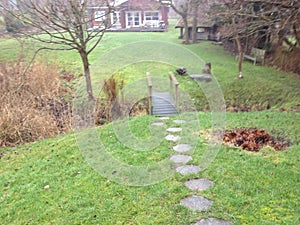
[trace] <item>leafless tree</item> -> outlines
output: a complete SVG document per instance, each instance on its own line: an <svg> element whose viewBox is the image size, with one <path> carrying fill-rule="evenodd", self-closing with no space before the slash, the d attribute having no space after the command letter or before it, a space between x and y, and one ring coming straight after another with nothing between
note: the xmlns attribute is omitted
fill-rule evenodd
<svg viewBox="0 0 300 225"><path fill-rule="evenodd" d="M189 39L188 24L188 20L189 12L191 11L190 6L191 8L190 1L191 0L176 0L178 1L170 0L159 0L161 4L168 5L179 15L181 16L183 21L184 27L184 42L185 44L189 44L190 43Z"/></svg>
<svg viewBox="0 0 300 225"><path fill-rule="evenodd" d="M240 14L242 13L240 12L247 13L248 8L245 8L245 0L235 1L237 0L221 0L217 3L211 8L211 13L212 17L222 25L222 37L225 39L229 39L234 40L238 48L238 73L240 78L243 77L242 73L242 69L243 55L245 50L242 42L242 38L248 35L247 31L248 32L246 23L246 18Z"/></svg>
<svg viewBox="0 0 300 225"><path fill-rule="evenodd" d="M216 1L217 0L160 0L161 3L169 5L177 14L181 16L183 22L184 32L183 39L184 37L184 43L189 44L190 42L190 38L192 39L192 43L196 43L197 41L197 27L199 19L203 19L208 10L210 5ZM189 29L190 23L192 26L191 35L189 35Z"/></svg>
<svg viewBox="0 0 300 225"><path fill-rule="evenodd" d="M234 39L238 47L239 57L239 72L241 75L242 69L242 54L249 49L247 47L242 45L246 42L245 40L251 41L248 47L256 47L265 48L276 43L277 47L283 46L283 43L290 47L290 51L300 51L300 2L297 0L221 0L212 7L212 13L223 26L222 37Z"/></svg>
<svg viewBox="0 0 300 225"><path fill-rule="evenodd" d="M108 26L106 20L113 9L113 1L107 0L25 0L21 1L15 0L2 0L0 3L0 8L7 14L13 17L30 27L30 30L26 29L17 30L17 32L22 33L25 37L29 37L45 44L41 49L58 50L75 50L79 53L83 65L87 94L90 101L94 100L91 81L89 60L88 56L96 47L100 42ZM88 29L91 23L91 22L95 20L102 21L101 26L91 32ZM94 14L96 12L100 12L102 13Z"/></svg>
<svg viewBox="0 0 300 225"><path fill-rule="evenodd" d="M198 21L206 22L210 20L209 11L211 6L220 1L218 0L189 0L190 7L191 13L190 11L190 15L192 18L192 43L196 43L197 41L197 31ZM211 22L213 22L213 17L212 20Z"/></svg>
<svg viewBox="0 0 300 225"><path fill-rule="evenodd" d="M192 43L196 43L197 41L197 30L198 20L199 12L199 8L202 3L203 6L204 1L202 0L190 0L192 18Z"/></svg>

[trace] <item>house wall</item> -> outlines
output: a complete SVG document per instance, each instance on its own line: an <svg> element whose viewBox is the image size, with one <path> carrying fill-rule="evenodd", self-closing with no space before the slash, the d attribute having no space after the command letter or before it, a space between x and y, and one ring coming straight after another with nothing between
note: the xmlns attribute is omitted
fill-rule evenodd
<svg viewBox="0 0 300 225"><path fill-rule="evenodd" d="M164 6L163 7L162 5L161 10L162 19L167 26L169 25L168 19L169 9L168 7Z"/></svg>
<svg viewBox="0 0 300 225"><path fill-rule="evenodd" d="M119 12L119 21L118 25L114 25L113 28L116 29L123 28L123 29L132 27L127 27L127 18L128 20L127 13L129 12L133 13L138 12L140 16L139 19L139 25L135 24L134 18L132 23L134 28L140 28L144 27L146 19L145 16L145 12L159 12L159 19L146 20L149 22L146 28L152 27L156 27L159 23L159 21L163 21L165 25L168 25L168 16L169 8L165 6L161 6L159 2L155 0L128 0L126 1L121 1L124 2L116 7L116 12ZM91 7L89 11L89 15L91 16L91 27L96 26L101 26L104 22L109 25L113 25L113 15L107 15L104 21L100 21L95 19L95 14L100 13L100 11L104 11L106 10L101 8L97 9Z"/></svg>
<svg viewBox="0 0 300 225"><path fill-rule="evenodd" d="M126 18L125 11L121 11L120 13L121 27L122 28L126 28Z"/></svg>
<svg viewBox="0 0 300 225"><path fill-rule="evenodd" d="M159 11L161 16L160 20L164 21L165 24L168 25L168 16L169 8L165 6L161 6L157 1L153 0L128 0L128 1L121 4L118 8L122 9L120 12L120 17L122 28L126 28L126 16L127 12L131 12L135 11L136 12L140 12L141 18L140 28L141 27L142 27L144 23L145 19L145 12L152 11Z"/></svg>

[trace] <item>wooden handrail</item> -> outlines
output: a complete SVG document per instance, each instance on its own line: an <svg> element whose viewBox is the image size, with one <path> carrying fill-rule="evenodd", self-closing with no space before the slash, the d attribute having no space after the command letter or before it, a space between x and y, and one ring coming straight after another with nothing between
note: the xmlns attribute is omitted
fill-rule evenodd
<svg viewBox="0 0 300 225"><path fill-rule="evenodd" d="M175 89L175 106L177 110L178 108L178 104L179 98L178 89L179 83L176 78L173 72L169 72L170 86L170 91L171 91L173 87L173 83L174 83Z"/></svg>
<svg viewBox="0 0 300 225"><path fill-rule="evenodd" d="M153 86L150 74L150 72L147 72L146 74L148 86L148 90L149 106L150 114L152 114L152 86Z"/></svg>

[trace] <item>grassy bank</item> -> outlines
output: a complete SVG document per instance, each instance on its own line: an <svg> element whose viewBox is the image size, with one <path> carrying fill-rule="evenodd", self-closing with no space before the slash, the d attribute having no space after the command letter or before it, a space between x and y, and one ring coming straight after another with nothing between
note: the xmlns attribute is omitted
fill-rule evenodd
<svg viewBox="0 0 300 225"><path fill-rule="evenodd" d="M99 174L88 165L74 133L13 148L0 148L0 224L157 224L168 224L173 225L195 223L199 218L216 217L231 221L235 224L278 224L299 225L300 170L299 165L300 156L299 147L300 120L299 107L299 77L262 66L254 66L249 62L244 63L244 79L237 79L237 63L233 56L223 51L222 47L204 41L194 45L183 46L177 38L179 32L173 28L167 33L108 33L101 44L92 54L90 59L93 68L106 63L102 60L106 53L130 43L141 41L164 41L187 49L200 58L199 62L211 62L213 72L220 85L229 111L253 111L249 112L227 113L227 129L233 129L239 127L265 129L275 136L284 136L291 140L292 145L283 151L278 152L268 147L257 153L246 152L234 147L222 146L217 156L208 169L195 176L201 178L208 178L214 182L214 186L200 194L214 201L211 210L202 213L192 212L179 205L181 199L192 194L183 184L189 177L175 175L159 183L149 186L133 187L116 183ZM151 165L169 157L173 153L171 144L163 139L166 134L165 130L155 132L163 140L152 151L137 151L125 146L117 135L113 122L97 129L100 141L105 144L105 150L116 159L130 165ZM168 71L186 65L151 62L136 62L120 68L112 62L107 62L114 74L108 74L124 80L128 84L144 77L146 70L159 77L165 77ZM189 130L189 124L181 126L188 131L187 140L192 134L195 147L192 164L199 164L203 153L208 145L207 135L212 125L210 112L198 112L199 126ZM43 53L40 59L55 61L64 70L80 76L81 68L79 57L72 51ZM194 81L187 76L178 77L181 89L190 95L198 109L209 109L204 95ZM156 118L149 116L128 119L130 130L142 143L151 136L149 125ZM15 39L4 39L0 41L1 62L16 59L19 52ZM92 76L96 83L103 78L94 68ZM26 58L32 54L33 47L26 45ZM125 57L130 56L124 47L119 54ZM171 58L174 50L168 49ZM107 171L112 175L119 171ZM171 127L171 122L166 123Z"/></svg>
<svg viewBox="0 0 300 225"><path fill-rule="evenodd" d="M195 177L208 178L214 182L214 186L202 194L208 198L214 201L213 206L208 212L198 213L192 213L178 204L180 199L192 193L181 183L189 178L176 175L158 184L142 187L131 187L113 182L101 176L87 165L76 143L74 133L64 136L10 149L1 149L1 168L0 172L1 202L0 218L3 224L175 224L189 224L197 219L214 216L226 219L238 224L299 224L297 209L299 205L299 154L298 136L300 129L297 123L300 118L298 113L253 112L255 113L236 113L227 115L228 128L241 127L256 127L265 129L269 131L280 130L285 127L282 134L290 138L294 144L289 148L281 152L276 152L268 147L257 153L249 153L236 148L223 146L210 167ZM123 146L114 133L112 125L108 125L99 129L100 138L106 146L106 150L116 158L123 162L134 165L143 165L160 161L172 154L172 150L168 148L168 141L162 141L159 146L151 151L136 151ZM193 155L193 164L200 163L201 154L207 145L205 136L200 135L211 127L209 113L200 113L199 118L201 129L197 147ZM132 132L140 138L147 138L149 125L153 118L149 117L138 117L130 120Z"/></svg>

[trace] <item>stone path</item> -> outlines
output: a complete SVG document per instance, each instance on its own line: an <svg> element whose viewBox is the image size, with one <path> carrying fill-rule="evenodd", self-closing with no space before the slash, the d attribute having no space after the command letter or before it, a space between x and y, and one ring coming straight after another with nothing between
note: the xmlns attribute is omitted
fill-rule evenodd
<svg viewBox="0 0 300 225"><path fill-rule="evenodd" d="M197 166L193 165L184 165L179 167L178 168L177 166L176 171L182 174L183 175L191 174L195 174L201 171L201 168Z"/></svg>
<svg viewBox="0 0 300 225"><path fill-rule="evenodd" d="M194 191L201 191L205 190L209 188L213 185L213 182L209 181L211 180L205 179L192 179L194 180L190 180L186 182L185 181L185 186L191 190Z"/></svg>
<svg viewBox="0 0 300 225"><path fill-rule="evenodd" d="M175 132L173 133L177 132L181 132L182 130L182 128L175 127L173 128L168 128L167 131L170 132Z"/></svg>
<svg viewBox="0 0 300 225"><path fill-rule="evenodd" d="M170 160L174 162L176 166L177 164L176 171L183 175L198 174L201 170L200 166L195 165L187 165L187 163L193 160L192 156L188 155L188 154L194 147L187 143L181 143L174 146L173 147L175 154L170 157ZM191 210L200 212L209 210L213 203L214 202L202 196L194 194L195 195L188 196L180 201L180 205L181 205ZM213 185L213 182L207 179L191 179L184 183L187 188L194 192L200 192L209 188ZM164 138L167 140L175 143L182 139L180 136L174 134L182 131L182 128L176 126L182 124L187 122L183 120L173 120L175 127L170 127L166 129L169 134ZM193 225L232 225L232 223L221 219L215 218L210 218L206 219L201 219ZM156 122L151 125L158 126L162 126L166 125L162 122ZM159 119L162 121L170 120L170 117L160 117Z"/></svg>
<svg viewBox="0 0 300 225"><path fill-rule="evenodd" d="M177 155L172 155L170 158L170 160L174 162L175 163L182 163L186 164L188 162L192 160L192 157L188 155L179 155L175 154Z"/></svg>
<svg viewBox="0 0 300 225"><path fill-rule="evenodd" d="M209 219L202 219L200 220L196 223L193 225L232 225L232 223L226 221L221 219L211 218L207 218Z"/></svg>
<svg viewBox="0 0 300 225"><path fill-rule="evenodd" d="M166 140L175 142L181 139L181 137L177 135L174 135L170 134L165 137Z"/></svg>
<svg viewBox="0 0 300 225"><path fill-rule="evenodd" d="M188 144L179 144L173 147L173 149L174 151L182 153L184 152L188 152L188 151L192 150L192 146Z"/></svg>

